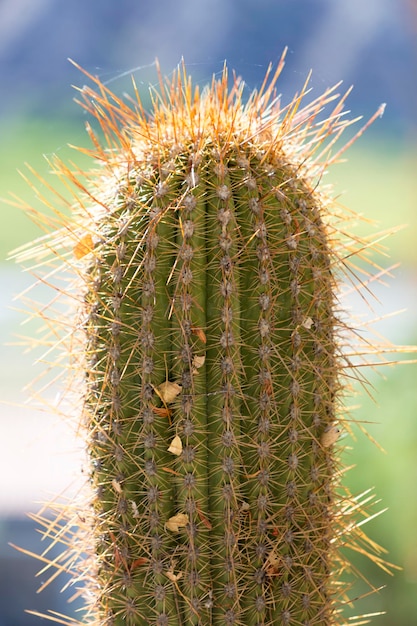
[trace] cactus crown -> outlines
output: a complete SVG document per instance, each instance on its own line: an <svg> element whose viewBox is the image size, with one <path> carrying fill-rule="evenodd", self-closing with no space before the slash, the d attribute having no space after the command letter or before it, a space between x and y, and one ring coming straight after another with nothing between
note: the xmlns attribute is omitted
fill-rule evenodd
<svg viewBox="0 0 417 626"><path fill-rule="evenodd" d="M275 94L275 84L283 65L283 57L275 73L270 69L260 89L243 102L244 83L235 78L229 88L227 69L200 94L182 68L153 95L152 114L144 112L138 93L134 106L127 105L93 77L98 90L80 89L82 105L100 122L104 146L88 125L94 148L88 153L102 165L97 172L75 174L59 160L53 164L58 175L81 189L70 217L55 213L62 226L20 258L34 258L47 269L63 266L73 277L73 286L65 292L78 303L69 339L60 344L82 389L82 425L88 444L90 494L82 515L79 506L56 506L54 522L42 511L37 518L53 541L65 544L62 558L49 564L84 581L88 600L84 623L107 625L242 625L324 626L343 623L343 608L350 592L345 547L369 556L384 567L379 546L369 541L353 515L365 516L361 497L352 497L341 483L340 444L335 445L340 429L349 429L349 420L342 414L346 374L356 376L345 348L347 326L338 313L339 281L349 270L348 256L366 257L361 242L344 234L345 214L318 183L329 164L337 160L342 150L330 156L332 147L349 123L343 117L343 100L331 89L309 104L303 104L307 86L284 108ZM335 107L325 120L321 111L333 101ZM48 327L56 332L57 318L53 315Z"/></svg>

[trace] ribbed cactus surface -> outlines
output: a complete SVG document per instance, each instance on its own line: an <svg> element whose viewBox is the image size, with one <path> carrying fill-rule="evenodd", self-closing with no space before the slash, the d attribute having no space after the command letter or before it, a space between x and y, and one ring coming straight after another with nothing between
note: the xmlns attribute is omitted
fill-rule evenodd
<svg viewBox="0 0 417 626"><path fill-rule="evenodd" d="M88 267L87 324L88 377L86 406L91 433L89 446L97 495L95 500L103 614L114 616L115 623L198 624L327 623L330 607L329 585L335 470L332 449L323 439L335 423L335 394L338 384L334 337L333 282L328 244L316 197L281 154L254 139L254 146L207 133L198 143L187 141L173 150L146 148L118 191L118 200L95 226L100 239Z"/></svg>
<svg viewBox="0 0 417 626"><path fill-rule="evenodd" d="M87 550L88 623L105 626L238 626L327 626L343 622L340 612L346 589L340 573L348 568L339 550L345 542L365 552L366 539L348 513L360 506L341 489L336 441L341 420L342 323L336 316L337 276L343 266L343 241L327 198L315 187L331 157L324 149L344 128L340 101L326 121L319 117L323 107L334 98L331 90L301 109L302 93L285 109L275 97L274 85L282 65L244 105L240 81L228 86L227 72L200 94L181 71L155 95L151 116L139 104L131 110L98 82L99 92L83 89L84 106L100 121L108 144L103 148L91 130L94 157L104 164L91 183L76 182L83 192L73 216L49 244L62 262L61 239L70 243L67 265L77 276L79 306L72 336L77 336L75 373L82 384L83 424L88 443L89 475L93 490L90 509L81 514L83 542L71 545L74 554ZM59 173L74 180L74 175L60 163ZM63 532L58 522L54 528L57 538Z"/></svg>

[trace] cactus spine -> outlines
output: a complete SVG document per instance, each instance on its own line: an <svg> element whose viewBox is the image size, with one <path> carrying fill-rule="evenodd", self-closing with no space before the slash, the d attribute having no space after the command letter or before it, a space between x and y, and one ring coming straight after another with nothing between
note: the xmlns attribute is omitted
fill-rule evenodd
<svg viewBox="0 0 417 626"><path fill-rule="evenodd" d="M72 218L65 218L64 229L50 236L47 247L77 275L79 314L72 336L75 375L83 379L83 426L87 435L93 496L66 553L75 579L82 569L89 600L85 622L105 626L243 625L326 626L343 623L341 611L348 590L339 575L349 567L339 549L346 544L363 552L377 550L348 514L360 506L342 488L336 438L342 418L343 322L336 316L337 279L344 266L344 246L351 249L337 229L336 208L315 184L331 160L328 150L344 129L341 98L326 121L317 121L322 108L335 98L332 90L302 108L303 92L284 110L275 96L274 87L283 63L243 105L241 82L228 87L227 71L200 94L180 70L154 99L152 116L146 116L139 103L131 110L96 79L98 90L82 89L83 106L99 120L108 143L103 148L90 128L94 158L104 164L87 186L60 162L55 165L60 175L76 182L82 191ZM59 538L63 526L44 522ZM73 562L86 548L89 555L80 565Z"/></svg>

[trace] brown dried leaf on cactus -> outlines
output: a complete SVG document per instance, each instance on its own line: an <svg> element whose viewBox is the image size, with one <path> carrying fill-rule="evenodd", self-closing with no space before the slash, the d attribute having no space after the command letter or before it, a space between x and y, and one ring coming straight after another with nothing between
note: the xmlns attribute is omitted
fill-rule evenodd
<svg viewBox="0 0 417 626"><path fill-rule="evenodd" d="M179 533L180 529L184 528L188 525L189 521L188 515L182 513L178 513L170 518L165 524L166 529L172 532Z"/></svg>
<svg viewBox="0 0 417 626"><path fill-rule="evenodd" d="M178 456L182 453L182 449L183 449L181 438L177 435L176 435L171 442L168 448L168 451Z"/></svg>
<svg viewBox="0 0 417 626"><path fill-rule="evenodd" d="M181 392L181 386L176 383L170 381L166 381L155 387L155 391L161 399L164 404L170 404L174 402L174 401Z"/></svg>

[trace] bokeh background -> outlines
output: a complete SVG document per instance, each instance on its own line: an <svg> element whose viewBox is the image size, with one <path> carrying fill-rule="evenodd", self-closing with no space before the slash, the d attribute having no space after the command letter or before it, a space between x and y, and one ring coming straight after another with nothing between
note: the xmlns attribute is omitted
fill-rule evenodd
<svg viewBox="0 0 417 626"><path fill-rule="evenodd" d="M27 162L53 183L47 160L54 153L82 164L82 159L67 144L89 145L83 127L88 118L73 101L73 85L81 87L87 79L67 60L69 56L120 94L132 92L130 77L132 73L140 90L156 80L154 60L158 56L164 74L170 74L183 57L196 82L203 84L222 69L224 59L245 79L249 91L259 85L270 61L277 62L284 47L288 46L287 65L279 85L285 103L300 88L311 68L313 96L343 78L342 90L355 84L348 102L352 117L371 115L383 101L387 103L386 113L348 153L349 162L336 166L329 177L343 203L378 223L380 231L405 223L409 226L388 239L391 258L385 260L386 265L401 263L382 284L374 284L373 311L366 313L359 297L349 302L360 315L382 319L376 328L393 341L405 344L417 343L417 142L417 4L415 0L190 0L68 0L0 0L0 197L10 197L9 191L40 207L37 197L16 172ZM42 369L32 363L37 354L9 344L21 335L36 333L36 323L21 326L24 318L12 298L32 281L5 258L9 251L40 233L14 206L0 205L0 331L1 335L0 396L0 626L40 625L40 618L24 614L24 608L72 613L78 607L65 604L73 591L60 591L65 581L57 581L41 594L35 594L45 577L33 578L40 565L9 547L9 541L38 552L42 547L32 521L24 515L55 494L76 490L81 457L71 429L46 409L37 412L22 389ZM417 368L413 365L369 371L375 403L365 392L352 399L355 418L363 420L387 453L382 453L363 436L347 443L346 461L354 466L346 480L357 494L372 485L387 512L370 523L368 533L388 550L387 558L403 568L391 577L359 559L359 567L380 591L359 601L351 613L388 612L373 619L378 626L417 624ZM366 588L358 581L358 595ZM400 309L408 310L397 316L390 315ZM37 295L47 298L46 288Z"/></svg>

